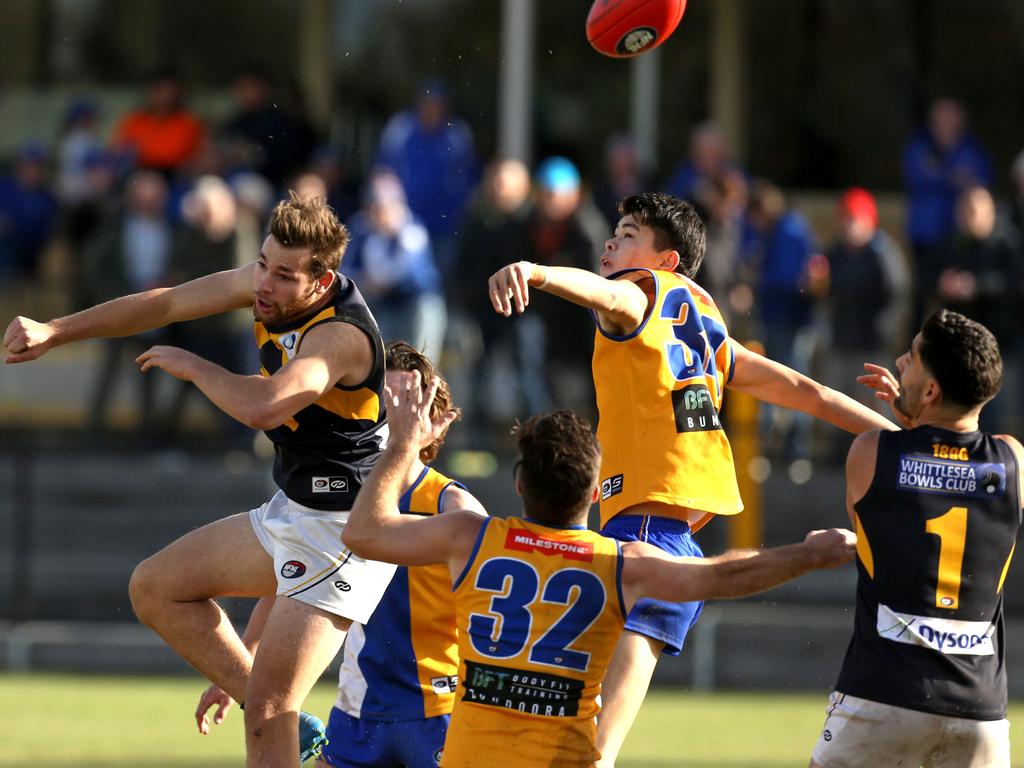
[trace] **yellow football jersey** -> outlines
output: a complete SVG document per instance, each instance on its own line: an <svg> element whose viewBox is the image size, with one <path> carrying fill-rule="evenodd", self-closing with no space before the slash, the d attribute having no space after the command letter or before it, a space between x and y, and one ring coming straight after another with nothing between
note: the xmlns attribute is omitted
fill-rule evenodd
<svg viewBox="0 0 1024 768"><path fill-rule="evenodd" d="M730 443L719 421L724 389L733 372L734 353L723 318L710 296L692 280L672 271L626 270L645 273L654 281L654 299L648 316L638 329L625 337L612 335L597 327L592 368L599 412L598 436L602 449L600 513L602 526L621 511L642 502L649 501L716 514L735 514L742 510Z"/></svg>
<svg viewBox="0 0 1024 768"><path fill-rule="evenodd" d="M625 620L620 581L621 559L618 542L582 528L560 529L517 518L488 520L483 526L474 552L454 587L461 665L461 681L441 763L446 768L570 767L591 766L598 757L595 745L600 686Z"/></svg>
<svg viewBox="0 0 1024 768"><path fill-rule="evenodd" d="M364 625L353 623L347 637L340 673L336 707L354 717L370 721L400 721L433 717L450 713L454 704L459 666L457 635L451 577L446 564L410 567L399 567L370 620ZM426 466L414 483L400 497L398 508L404 514L430 516L441 512L445 492L451 487L464 486Z"/></svg>

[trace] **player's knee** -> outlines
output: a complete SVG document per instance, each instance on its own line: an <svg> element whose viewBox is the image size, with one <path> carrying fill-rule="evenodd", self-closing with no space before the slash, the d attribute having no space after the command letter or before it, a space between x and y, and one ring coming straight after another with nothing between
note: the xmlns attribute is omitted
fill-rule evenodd
<svg viewBox="0 0 1024 768"><path fill-rule="evenodd" d="M246 695L244 717L247 730L258 728L261 724L292 712L297 718L298 712L297 705L278 693L261 690L258 686L250 685Z"/></svg>
<svg viewBox="0 0 1024 768"><path fill-rule="evenodd" d="M147 619L152 615L154 606L158 603L160 592L160 575L151 558L139 564L133 572L129 584L129 595L134 611L141 622L148 623Z"/></svg>

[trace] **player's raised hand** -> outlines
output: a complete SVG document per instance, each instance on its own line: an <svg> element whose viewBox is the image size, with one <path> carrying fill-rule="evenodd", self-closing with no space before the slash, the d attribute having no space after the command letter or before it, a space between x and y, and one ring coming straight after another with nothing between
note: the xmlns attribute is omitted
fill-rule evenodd
<svg viewBox="0 0 1024 768"><path fill-rule="evenodd" d="M49 323L41 323L26 317L20 316L14 318L8 326L4 336L4 345L7 352L6 363L10 364L31 361L41 356L55 345L56 329Z"/></svg>
<svg viewBox="0 0 1024 768"><path fill-rule="evenodd" d="M426 386L422 380L419 371L389 371L386 375L385 393L390 439L401 444L408 443L420 450L437 440L457 417L457 412L452 410L431 417L431 407L439 386L439 380L435 376Z"/></svg>
<svg viewBox="0 0 1024 768"><path fill-rule="evenodd" d="M812 548L819 568L832 568L854 559L857 538L853 532L847 529L833 528L825 530L815 530L808 533L803 544Z"/></svg>
<svg viewBox="0 0 1024 768"><path fill-rule="evenodd" d="M885 367L870 363L864 363L864 368L867 373L856 378L857 382L873 390L876 398L888 403L896 420L905 428L912 426L910 418L899 409L896 404L900 393L899 381L895 375Z"/></svg>
<svg viewBox="0 0 1024 768"><path fill-rule="evenodd" d="M212 724L218 725L223 722L228 712L235 702L229 695L216 685L211 684L202 694L198 703L195 715L198 728L202 735L207 735L210 731L210 719L207 712L214 706L218 707L212 718Z"/></svg>
<svg viewBox="0 0 1024 768"><path fill-rule="evenodd" d="M140 365L140 371L146 372L153 368L160 368L176 378L187 381L191 380L195 367L197 356L190 352L176 347L158 345L151 348L138 357L135 362Z"/></svg>
<svg viewBox="0 0 1024 768"><path fill-rule="evenodd" d="M492 275L488 280L489 295L495 311L507 317L511 315L513 308L520 314L524 312L529 303L529 281L534 273L535 265L525 260L507 265Z"/></svg>

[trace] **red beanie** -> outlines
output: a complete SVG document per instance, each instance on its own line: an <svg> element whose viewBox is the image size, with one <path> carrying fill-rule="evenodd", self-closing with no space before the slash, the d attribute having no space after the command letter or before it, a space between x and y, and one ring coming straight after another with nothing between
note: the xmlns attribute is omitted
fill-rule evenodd
<svg viewBox="0 0 1024 768"><path fill-rule="evenodd" d="M840 211L856 219L868 219L873 226L878 226L878 213L874 198L866 189L855 187L847 190L840 199L839 204Z"/></svg>

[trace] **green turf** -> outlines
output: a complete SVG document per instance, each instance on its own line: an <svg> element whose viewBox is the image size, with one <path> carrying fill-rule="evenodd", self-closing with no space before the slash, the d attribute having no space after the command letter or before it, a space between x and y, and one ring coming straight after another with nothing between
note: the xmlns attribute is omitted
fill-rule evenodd
<svg viewBox="0 0 1024 768"><path fill-rule="evenodd" d="M204 683L197 678L161 678L35 675L0 675L0 767L108 768L134 766L176 768L226 768L240 765L243 754L241 719L236 711L208 737L199 736L192 716ZM651 694L617 764L622 768L685 766L689 768L779 768L805 765L821 724L826 697L822 695L760 694L701 694L661 691ZM325 716L334 700L333 686L320 684L307 703L307 709ZM1024 724L1024 702L1011 707L1010 720ZM1016 744L1024 743L1024 725L1012 729L1011 737ZM1024 766L1024 750L1016 749L1014 766Z"/></svg>

